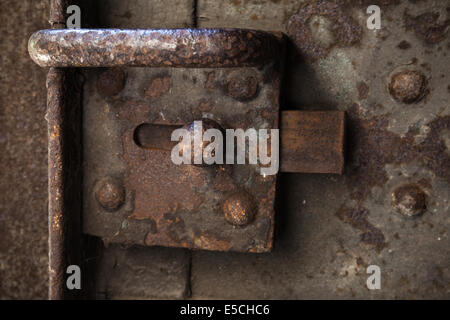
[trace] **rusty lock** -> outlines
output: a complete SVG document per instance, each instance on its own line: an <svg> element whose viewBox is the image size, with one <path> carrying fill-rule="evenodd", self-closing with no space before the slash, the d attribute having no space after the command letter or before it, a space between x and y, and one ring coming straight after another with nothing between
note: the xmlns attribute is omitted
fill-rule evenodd
<svg viewBox="0 0 450 320"><path fill-rule="evenodd" d="M111 120L113 134L120 138L121 146L120 160L125 164L122 172L89 179L98 173L89 171L92 166L83 167L86 177L83 217L83 231L111 242L169 246L223 251L266 252L271 250L273 242L276 175L264 177L259 174L260 165L221 165L212 167L178 166L172 163L170 157L171 142L170 135L174 128L184 126L200 118L207 125L213 123L203 117L206 115L222 128L280 129L280 152L281 172L304 173L342 173L344 166L344 137L345 115L340 111L280 111L279 100L284 58L284 36L280 33L235 29L205 29L141 30L98 29L60 30L40 30L32 35L29 42L30 57L40 66L56 68L77 67L111 67L98 76L97 89L100 96L116 108L118 120ZM126 91L131 98L122 94L124 87L135 88L142 70L134 71L126 67L187 68L205 68L203 85L195 81L191 84L197 108L183 102L187 89L172 81L182 81L166 76L153 77L151 84L142 94L131 90ZM177 105L171 106L160 98L162 93L177 98ZM61 111L65 106L56 102L55 109Z"/></svg>

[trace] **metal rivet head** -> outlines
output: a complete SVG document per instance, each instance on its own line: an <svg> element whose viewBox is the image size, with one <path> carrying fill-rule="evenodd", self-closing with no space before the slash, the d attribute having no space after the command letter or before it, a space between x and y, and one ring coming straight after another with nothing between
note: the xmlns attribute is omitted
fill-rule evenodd
<svg viewBox="0 0 450 320"><path fill-rule="evenodd" d="M243 101L248 100L254 97L258 90L258 80L253 76L249 76L245 78L235 77L231 78L227 85L227 91L230 96L237 100Z"/></svg>
<svg viewBox="0 0 450 320"><path fill-rule="evenodd" d="M105 210L110 211L114 211L118 209L124 203L125 199L125 191L123 186L120 180L109 176L104 178L97 182L95 189L95 197L98 202Z"/></svg>
<svg viewBox="0 0 450 320"><path fill-rule="evenodd" d="M227 222L235 226L244 226L248 224L253 221L255 214L257 209L253 199L248 193L244 192L239 192L233 194L226 199L223 204L223 213L225 218Z"/></svg>
<svg viewBox="0 0 450 320"><path fill-rule="evenodd" d="M409 104L412 103L417 102L422 99L425 95L427 91L427 81L424 75L417 71L405 70L395 74L391 77L388 90L392 97L398 101Z"/></svg>
<svg viewBox="0 0 450 320"><path fill-rule="evenodd" d="M125 79L126 77L125 73L122 69L118 68L110 68L105 71L99 75L97 82L97 90L100 95L104 97L108 97L116 95L121 92L124 87L125 83Z"/></svg>
<svg viewBox="0 0 450 320"><path fill-rule="evenodd" d="M406 216L410 217L417 216L423 213L426 208L426 195L423 190L419 187L413 184L409 184L398 187L393 193L393 206L396 211Z"/></svg>

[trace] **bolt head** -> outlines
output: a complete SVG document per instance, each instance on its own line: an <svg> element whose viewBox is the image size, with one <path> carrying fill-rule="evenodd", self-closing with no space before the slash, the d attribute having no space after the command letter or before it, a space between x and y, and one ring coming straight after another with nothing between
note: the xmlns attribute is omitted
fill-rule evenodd
<svg viewBox="0 0 450 320"><path fill-rule="evenodd" d="M421 214L425 211L426 207L426 195L424 191L419 187L415 185L409 184L397 188L392 195L393 199L393 208L398 212L406 216L411 217L417 216Z"/></svg>
<svg viewBox="0 0 450 320"><path fill-rule="evenodd" d="M424 75L417 71L410 70L406 70L397 73L392 76L389 85L389 91L392 97L396 100L408 104L412 103L417 102L422 99L425 95L427 91L427 81Z"/></svg>
<svg viewBox="0 0 450 320"><path fill-rule="evenodd" d="M124 203L125 199L125 191L123 186L120 180L109 176L102 179L96 184L95 191L95 197L101 207L108 211L116 211Z"/></svg>
<svg viewBox="0 0 450 320"><path fill-rule="evenodd" d="M237 226L245 226L252 222L256 213L257 208L252 197L247 192L241 191L231 195L224 201L223 206L223 213L226 221L232 225Z"/></svg>

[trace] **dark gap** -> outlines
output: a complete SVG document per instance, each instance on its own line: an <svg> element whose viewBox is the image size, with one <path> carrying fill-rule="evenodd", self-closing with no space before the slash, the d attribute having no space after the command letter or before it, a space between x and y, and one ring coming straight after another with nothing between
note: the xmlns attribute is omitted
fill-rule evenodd
<svg viewBox="0 0 450 320"><path fill-rule="evenodd" d="M182 126L166 125L162 125L143 123L135 128L133 136L134 141L140 148L159 150L171 151L178 141L171 141L171 136L173 131Z"/></svg>
<svg viewBox="0 0 450 320"><path fill-rule="evenodd" d="M198 0L194 0L193 3L193 11L192 15L193 25L194 28L198 28Z"/></svg>

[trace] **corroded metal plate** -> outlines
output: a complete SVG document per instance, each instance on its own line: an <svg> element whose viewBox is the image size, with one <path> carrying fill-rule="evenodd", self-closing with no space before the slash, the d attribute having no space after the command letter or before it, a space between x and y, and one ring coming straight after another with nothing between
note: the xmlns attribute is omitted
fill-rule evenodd
<svg viewBox="0 0 450 320"><path fill-rule="evenodd" d="M261 68L180 69L158 68L92 69L85 72L86 80L83 108L84 158L84 197L83 224L84 232L100 237L106 242L193 248L224 251L265 252L271 250L274 226L274 202L276 186L276 175L262 177L259 165L233 165L202 167L187 165L176 165L172 163L169 150L142 148L136 140L136 130L141 124L183 125L205 117L215 120L224 128L263 129L278 128L280 73L278 66L271 65ZM227 222L222 211L223 203L231 194L248 194L256 209L255 219L249 224L242 227L233 226ZM112 177L117 183L109 192L124 193L123 203L118 204L118 208L106 208L100 204L97 194L105 177Z"/></svg>

